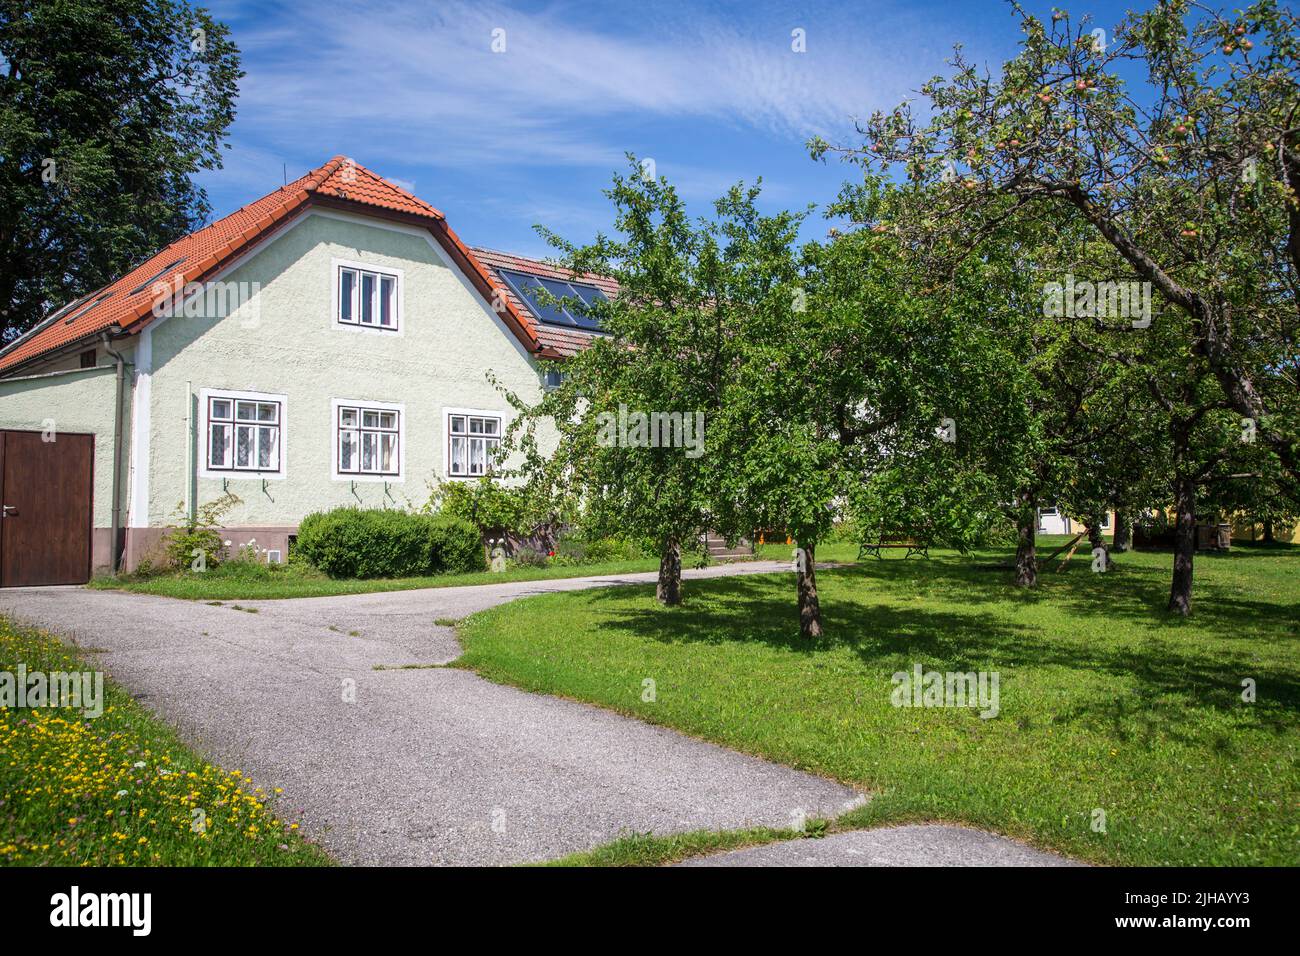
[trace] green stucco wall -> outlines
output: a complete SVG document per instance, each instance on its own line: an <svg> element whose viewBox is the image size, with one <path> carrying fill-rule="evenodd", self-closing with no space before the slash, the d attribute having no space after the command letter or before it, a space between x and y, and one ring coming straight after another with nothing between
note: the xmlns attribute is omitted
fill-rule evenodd
<svg viewBox="0 0 1300 956"><path fill-rule="evenodd" d="M509 420L509 405L487 380L487 371L531 402L540 397L540 381L530 357L455 269L446 265L423 230L397 230L360 219L313 212L226 276L225 281L260 284L258 309L221 318L173 316L154 324L150 336L148 525L160 526L187 495L186 484L194 459L187 455L186 410L192 407L201 436L200 390L210 388L286 395L283 481L231 475L225 485L243 501L225 520L228 526L293 526L308 512L343 505L400 507L427 499L427 481L444 474L444 407L496 410ZM404 405L404 478L353 482L333 477L334 422L331 402L339 398ZM401 333L366 331L341 326L334 320L332 291L335 259L403 270ZM221 479L195 477L194 498L200 504L223 494ZM202 439L191 453L202 459Z"/></svg>

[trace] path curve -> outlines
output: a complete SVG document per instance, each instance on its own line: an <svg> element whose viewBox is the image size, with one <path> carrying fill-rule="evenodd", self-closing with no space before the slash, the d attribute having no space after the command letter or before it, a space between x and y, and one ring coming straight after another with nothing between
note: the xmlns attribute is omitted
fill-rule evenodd
<svg viewBox="0 0 1300 956"><path fill-rule="evenodd" d="M281 787L286 808L302 811L304 830L344 862L358 864L505 864L549 859L604 844L626 833L789 825L796 814L835 816L864 799L852 788L580 703L524 692L458 669L374 669L447 662L460 654L453 630L433 624L532 594L655 580L650 573L285 600L228 602L220 606L156 596L75 588L31 588L0 591L0 612L58 633L95 651L105 670L217 764L242 770L264 788ZM784 570L777 562L751 562L683 572L686 579ZM343 702L343 681L355 680L355 703Z"/></svg>

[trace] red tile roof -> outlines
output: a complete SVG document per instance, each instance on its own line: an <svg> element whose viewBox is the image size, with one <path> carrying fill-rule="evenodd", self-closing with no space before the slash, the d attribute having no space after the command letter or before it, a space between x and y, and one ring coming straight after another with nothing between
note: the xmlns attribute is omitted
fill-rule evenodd
<svg viewBox="0 0 1300 956"><path fill-rule="evenodd" d="M175 288L187 282L205 282L311 203L405 220L426 226L469 277L485 300L491 302L495 288L505 288L452 231L439 210L346 157L338 156L297 180L211 224L177 240L111 284L54 313L28 333L0 351L0 373L116 326L128 333L136 333L152 322L156 283ZM546 357L554 355L537 336L538 322L518 303L508 301L503 319L529 351Z"/></svg>
<svg viewBox="0 0 1300 956"><path fill-rule="evenodd" d="M500 276L498 270L503 268L528 274L565 281L580 281L597 287L610 299L618 294L618 283L610 278L594 274L575 275L567 270L556 267L543 261L480 247L474 247L473 252L477 259L488 268L497 287L503 291L505 297L527 320L540 343L558 357L571 357L590 343L592 336L588 333L541 323L533 313L528 303L516 297Z"/></svg>

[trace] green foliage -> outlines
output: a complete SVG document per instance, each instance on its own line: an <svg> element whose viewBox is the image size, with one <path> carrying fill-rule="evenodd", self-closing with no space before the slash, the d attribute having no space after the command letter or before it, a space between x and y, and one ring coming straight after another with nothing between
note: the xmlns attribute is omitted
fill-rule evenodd
<svg viewBox="0 0 1300 956"><path fill-rule="evenodd" d="M408 576L422 573L429 564L427 522L404 512L380 509L339 508L331 511L309 514L300 522L296 547L306 560L332 577L358 578Z"/></svg>
<svg viewBox="0 0 1300 956"><path fill-rule="evenodd" d="M470 522L448 515L439 515L428 520L429 564L426 573L438 573L457 574L484 570L485 564L482 541L479 530Z"/></svg>
<svg viewBox="0 0 1300 956"><path fill-rule="evenodd" d="M556 544L556 552L552 562L561 565L600 564L617 561L630 561L645 557L647 553L642 547L633 542L624 539L612 537L588 538L573 534L568 534L560 537Z"/></svg>
<svg viewBox="0 0 1300 956"><path fill-rule="evenodd" d="M1078 225L1090 244L1071 259L1045 263L1027 254L1024 271L1047 264L1058 281L1068 269L1084 279L1149 282L1156 297L1150 325L1119 340L1088 340L1107 317L1084 312L1062 322L1082 350L1133 373L1148 397L1131 419L1154 413L1167 426L1172 480L1196 484L1213 476L1223 436L1213 419L1226 409L1257 424L1259 443L1276 461L1283 492L1300 502L1300 410L1295 383L1300 366L1300 320L1294 293L1300 281L1300 131L1293 120L1300 93L1300 18L1287 6L1265 0L1231 11L1182 0L1166 0L1104 27L1098 44L1091 21L1056 9L1048 20L1015 6L1023 34L1019 54L992 73L956 53L947 72L922 87L925 103L876 113L864 127L865 142L842 152L867 170L863 185L846 188L847 203L883 242L922 252L932 264L950 266L1016 221L1044 238ZM1072 487L1078 499L1141 497L1150 484L1139 479L1128 488ZM902 172L899 203L864 202L873 185L887 172ZM1111 473L1107 466L1130 456L1122 449L1105 449L1090 469ZM812 152L822 156L830 147L816 140Z"/></svg>
<svg viewBox="0 0 1300 956"><path fill-rule="evenodd" d="M550 562L549 556L533 549L520 549L510 560L511 565L522 568L542 568L548 566Z"/></svg>
<svg viewBox="0 0 1300 956"><path fill-rule="evenodd" d="M178 0L70 0L59 3L0 3L0 224L0 342L5 342L37 323L53 304L62 305L112 281L161 248L200 225L210 212L205 193L190 178L196 171L221 168L221 147L233 118L240 59L228 29L203 8Z"/></svg>
<svg viewBox="0 0 1300 956"><path fill-rule="evenodd" d="M1276 0L1260 0L1232 12L1187 0L1164 0L1099 29L1059 8L1043 18L1013 4L1023 36L1019 51L997 71L978 66L956 50L947 70L921 87L924 102L875 113L860 129L865 140L840 151L865 173L846 187L834 210L867 228L877 243L918 259L923 271L941 277L969 260L1015 265L999 286L1012 294L1028 275L1041 277L1043 321L1025 322L1024 366L1032 375L1022 393L1032 426L1009 461L1024 473L1005 497L1024 536L1017 580L1028 585L1035 505L1053 500L1087 520L1112 507L1131 510L1173 499L1186 528L1232 476L1250 472L1251 453L1227 437L1248 421L1268 459L1254 468L1294 502L1300 503L1300 350L1295 291L1300 285L1300 128L1294 123L1300 94L1300 17ZM1150 303L1137 317L1061 291L1077 277L1086 283L1137 288ZM1194 550L1191 535L1179 535L1168 609L1183 615L1191 610ZM816 157L831 149L819 139L810 145ZM1048 281L1055 283L1055 307L1048 299Z"/></svg>
<svg viewBox="0 0 1300 956"><path fill-rule="evenodd" d="M477 530L467 522L448 516L433 516L386 509L337 508L330 511L310 514L300 522L296 546L303 559L333 578L353 578L402 577L483 570L483 556Z"/></svg>
<svg viewBox="0 0 1300 956"><path fill-rule="evenodd" d="M825 540L831 542L839 544L846 543L858 543L863 539L863 530L859 521L855 517L845 516L835 522Z"/></svg>
<svg viewBox="0 0 1300 956"><path fill-rule="evenodd" d="M997 505L998 486L990 477L974 469L964 469L936 454L932 459L898 459L871 477L849 495L850 506L855 517L853 523L860 533L859 542L874 541L883 536L910 537L932 546L941 545L965 553L972 549L1009 536L1005 511Z"/></svg>
<svg viewBox="0 0 1300 956"><path fill-rule="evenodd" d="M716 474L729 463L725 445L715 439L715 425L740 328L750 304L737 298L743 274L756 286L775 271L745 253L751 228L772 229L774 244L789 251L800 217L787 214L761 221L753 209L758 190L735 189L716 204L716 217L695 223L671 183L646 176L630 155L628 174L615 176L609 191L617 233L580 248L543 229L565 267L578 274L597 273L618 281L619 296L592 308L608 334L565 363L566 380L532 408L524 408L517 432L508 436L522 447L530 493L576 519L589 539L612 536L651 540L660 555L694 541L711 525ZM639 414L675 414L692 425L691 443L679 429L678 442L631 444L623 441L623 424ZM537 436L542 425L559 431L559 451L545 454Z"/></svg>
<svg viewBox="0 0 1300 956"><path fill-rule="evenodd" d="M241 499L233 493L226 493L212 501L196 506L194 515L190 516L181 501L171 516L178 523L170 526L164 540L164 552L169 570L205 570L214 568L221 563L224 552L224 540L220 531L224 519L233 508L242 503ZM137 568L137 573L148 573L153 569L151 565L142 572Z"/></svg>
<svg viewBox="0 0 1300 956"><path fill-rule="evenodd" d="M424 513L438 513L467 522L477 528L480 534L500 530L522 534L527 533L535 522L530 522L529 504L524 489L507 486L491 477L486 476L474 481L460 480L447 480L432 484L429 497L420 510Z"/></svg>

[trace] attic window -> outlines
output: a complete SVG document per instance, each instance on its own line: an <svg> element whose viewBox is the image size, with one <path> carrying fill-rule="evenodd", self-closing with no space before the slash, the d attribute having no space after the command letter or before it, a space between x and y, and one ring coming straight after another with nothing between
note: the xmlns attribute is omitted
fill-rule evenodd
<svg viewBox="0 0 1300 956"><path fill-rule="evenodd" d="M339 265L337 272L336 297L336 321L342 324L395 332L399 326L400 300L400 274L349 265Z"/></svg>
<svg viewBox="0 0 1300 956"><path fill-rule="evenodd" d="M153 283L185 261L184 256L164 267L152 276L130 291L127 295L135 295L150 287Z"/></svg>
<svg viewBox="0 0 1300 956"><path fill-rule="evenodd" d="M92 349L81 352L79 357L81 369L87 369L96 367L96 351Z"/></svg>

